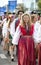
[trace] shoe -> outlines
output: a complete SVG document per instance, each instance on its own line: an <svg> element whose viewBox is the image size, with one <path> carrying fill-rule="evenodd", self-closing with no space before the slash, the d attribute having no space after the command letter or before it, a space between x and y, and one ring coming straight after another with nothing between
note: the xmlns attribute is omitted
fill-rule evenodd
<svg viewBox="0 0 41 65"><path fill-rule="evenodd" d="M9 50L8 52L7 50L7 55L10 56Z"/></svg>
<svg viewBox="0 0 41 65"><path fill-rule="evenodd" d="M12 63L14 60L15 59L11 59Z"/></svg>
<svg viewBox="0 0 41 65"><path fill-rule="evenodd" d="M15 63L15 60L13 56L11 59L12 63L14 61Z"/></svg>

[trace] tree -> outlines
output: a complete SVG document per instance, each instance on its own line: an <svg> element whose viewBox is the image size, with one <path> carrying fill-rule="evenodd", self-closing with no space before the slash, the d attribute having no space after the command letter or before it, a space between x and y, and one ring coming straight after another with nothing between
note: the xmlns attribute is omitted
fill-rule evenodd
<svg viewBox="0 0 41 65"><path fill-rule="evenodd" d="M38 3L38 9L41 10L41 0L39 0Z"/></svg>
<svg viewBox="0 0 41 65"><path fill-rule="evenodd" d="M18 4L16 8L19 10L23 10L24 11L29 10L24 6L23 2L22 4Z"/></svg>

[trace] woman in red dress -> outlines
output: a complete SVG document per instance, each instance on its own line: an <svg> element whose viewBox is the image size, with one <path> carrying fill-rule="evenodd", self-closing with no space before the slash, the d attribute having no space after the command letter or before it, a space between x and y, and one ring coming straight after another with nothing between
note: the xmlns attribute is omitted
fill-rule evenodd
<svg viewBox="0 0 41 65"><path fill-rule="evenodd" d="M18 65L35 65L35 55L34 50L35 52L34 46L34 42L32 37L34 28L35 27L31 24L30 19L30 15L26 13L22 15L22 20L21 18L20 24L17 29L14 37L12 43L18 44ZM15 41L15 39L16 39L16 40Z"/></svg>

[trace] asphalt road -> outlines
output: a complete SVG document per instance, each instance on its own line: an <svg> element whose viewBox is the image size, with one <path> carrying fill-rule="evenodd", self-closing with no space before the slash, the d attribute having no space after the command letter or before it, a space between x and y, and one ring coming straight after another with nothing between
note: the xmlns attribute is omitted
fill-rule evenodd
<svg viewBox="0 0 41 65"><path fill-rule="evenodd" d="M11 61L10 56L8 56L6 51L3 51L2 45L0 43L0 65L18 65L17 61L17 57L15 56L15 61L13 62ZM13 53L15 54L15 52Z"/></svg>

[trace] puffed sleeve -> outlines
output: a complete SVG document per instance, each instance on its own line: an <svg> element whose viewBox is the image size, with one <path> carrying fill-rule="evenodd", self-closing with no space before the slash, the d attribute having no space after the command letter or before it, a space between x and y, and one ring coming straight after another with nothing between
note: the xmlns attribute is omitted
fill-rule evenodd
<svg viewBox="0 0 41 65"><path fill-rule="evenodd" d="M33 38L34 38L35 43L39 43L40 42L39 39L39 23L36 23L34 26Z"/></svg>
<svg viewBox="0 0 41 65"><path fill-rule="evenodd" d="M18 26L14 35L13 40L12 38L12 42L14 45L18 45L18 43L21 33L20 26Z"/></svg>
<svg viewBox="0 0 41 65"><path fill-rule="evenodd" d="M3 37L7 37L7 31L8 33L7 29L7 25L5 21L2 29L2 33Z"/></svg>

